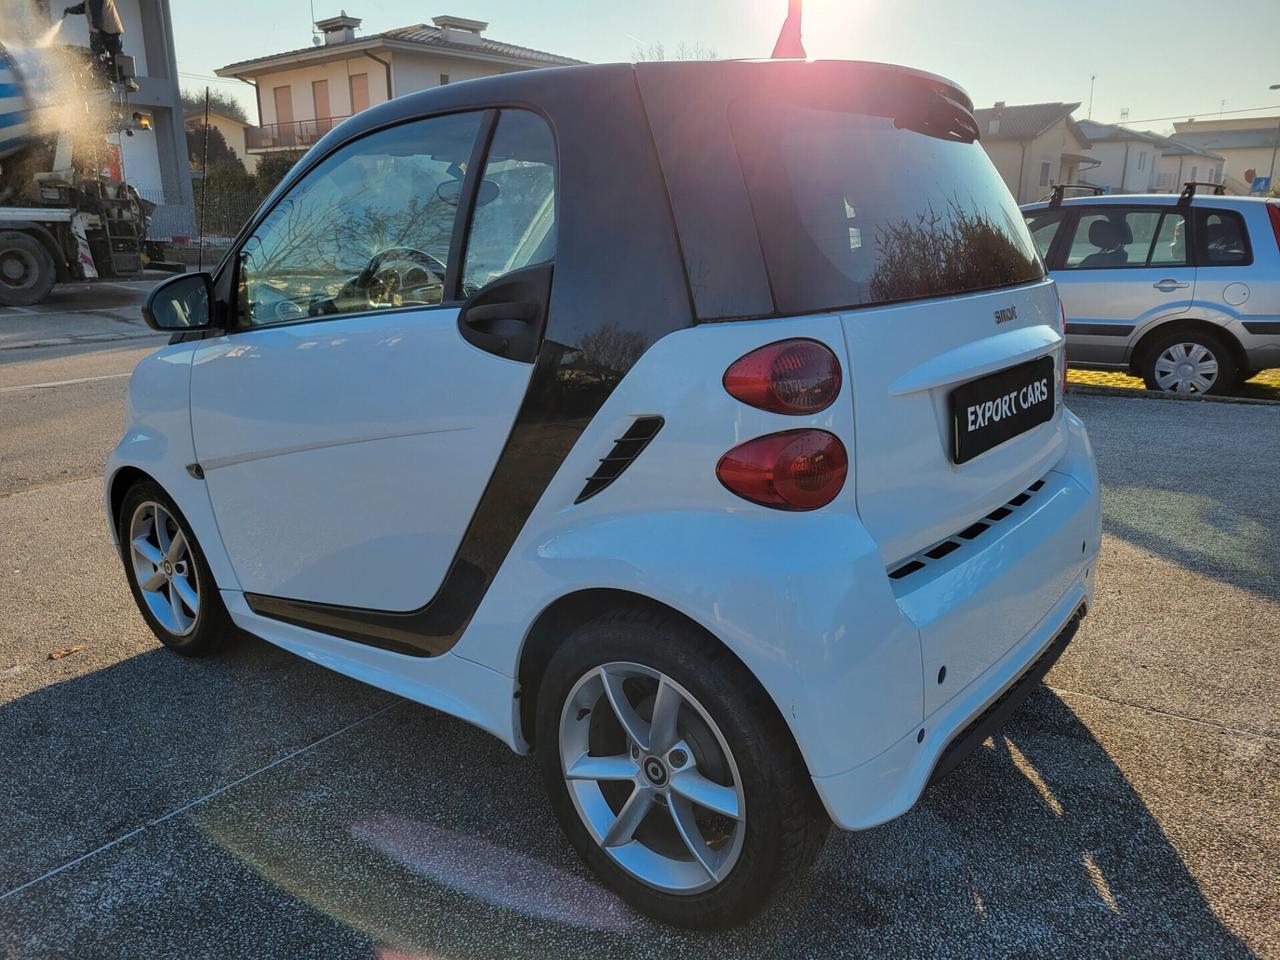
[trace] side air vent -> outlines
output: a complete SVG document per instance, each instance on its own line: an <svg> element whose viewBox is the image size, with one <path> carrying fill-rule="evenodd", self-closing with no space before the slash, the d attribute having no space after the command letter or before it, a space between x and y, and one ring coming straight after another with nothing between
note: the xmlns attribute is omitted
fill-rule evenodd
<svg viewBox="0 0 1280 960"><path fill-rule="evenodd" d="M888 572L889 578L896 581L902 580L926 568L930 560L940 560L965 545L956 540L974 541L989 529L1014 513L1016 509L1022 506L1032 499L1032 495L1044 488L1045 482L1042 478L1034 482L1023 492L1016 495L1006 504L995 509L982 520L978 521L956 534L954 538L948 538L902 563Z"/></svg>
<svg viewBox="0 0 1280 960"><path fill-rule="evenodd" d="M613 447L608 456L600 459L598 468L588 479L574 502L581 503L595 495L608 486L630 466L664 425L662 416L638 417L630 428L621 437L616 439Z"/></svg>

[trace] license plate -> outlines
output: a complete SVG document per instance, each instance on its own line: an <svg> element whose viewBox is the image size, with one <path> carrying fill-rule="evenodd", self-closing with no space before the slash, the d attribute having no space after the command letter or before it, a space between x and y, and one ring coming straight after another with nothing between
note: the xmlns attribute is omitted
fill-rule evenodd
<svg viewBox="0 0 1280 960"><path fill-rule="evenodd" d="M959 465L1053 418L1055 406L1054 390L1055 368L1053 357L1047 356L999 371L962 385L951 392L950 403L953 426L953 461Z"/></svg>

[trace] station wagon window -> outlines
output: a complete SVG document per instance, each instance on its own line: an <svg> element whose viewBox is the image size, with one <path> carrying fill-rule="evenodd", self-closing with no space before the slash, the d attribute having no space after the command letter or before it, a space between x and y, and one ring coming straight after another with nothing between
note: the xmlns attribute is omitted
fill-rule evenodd
<svg viewBox="0 0 1280 960"><path fill-rule="evenodd" d="M458 194L481 122L480 114L466 113L416 121L374 133L336 151L297 183L260 224L240 251L239 294L241 322L254 326L324 316L441 304Z"/></svg>
<svg viewBox="0 0 1280 960"><path fill-rule="evenodd" d="M1252 260L1245 227L1242 218L1236 213L1224 211L1206 211L1197 211L1198 261L1201 266L1229 266L1250 264Z"/></svg>
<svg viewBox="0 0 1280 960"><path fill-rule="evenodd" d="M1041 258L1047 262L1053 242L1064 219L1066 211L1060 208L1033 211L1026 214L1026 222Z"/></svg>
<svg viewBox="0 0 1280 960"><path fill-rule="evenodd" d="M1154 207L1129 208L1116 206L1082 211L1078 217L1063 268L1070 269L1138 268L1157 265L1174 266L1187 264L1185 219L1182 213Z"/></svg>
<svg viewBox="0 0 1280 960"><path fill-rule="evenodd" d="M528 111L502 111L489 149L466 249L463 273L463 293L469 293L510 272L551 260L555 254L556 182L556 156L554 139L544 119Z"/></svg>

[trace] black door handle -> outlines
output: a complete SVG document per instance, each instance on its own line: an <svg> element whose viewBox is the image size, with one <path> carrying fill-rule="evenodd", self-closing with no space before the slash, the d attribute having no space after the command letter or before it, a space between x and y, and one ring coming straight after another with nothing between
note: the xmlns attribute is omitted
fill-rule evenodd
<svg viewBox="0 0 1280 960"><path fill-rule="evenodd" d="M538 354L547 317L553 268L550 262L522 269L498 278L470 295L460 309L457 322L462 338L480 349L508 359L532 363Z"/></svg>

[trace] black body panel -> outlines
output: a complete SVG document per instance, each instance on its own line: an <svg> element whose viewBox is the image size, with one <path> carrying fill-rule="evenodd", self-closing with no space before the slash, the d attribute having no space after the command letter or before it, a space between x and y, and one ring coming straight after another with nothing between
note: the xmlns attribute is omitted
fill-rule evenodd
<svg viewBox="0 0 1280 960"><path fill-rule="evenodd" d="M295 168L241 234L219 271L215 287L220 300L233 299L235 251L265 213L305 172L342 144L376 129L441 113L508 107L530 109L547 118L558 141L557 240L553 283L544 336L525 396L504 449L438 593L414 611L379 611L250 594L245 599L256 613L351 640L414 655L439 655L456 644L542 493L584 429L629 368L659 337L693 324L689 295L664 186L631 65L608 65L539 70L448 85L398 98L356 115L327 134Z"/></svg>

